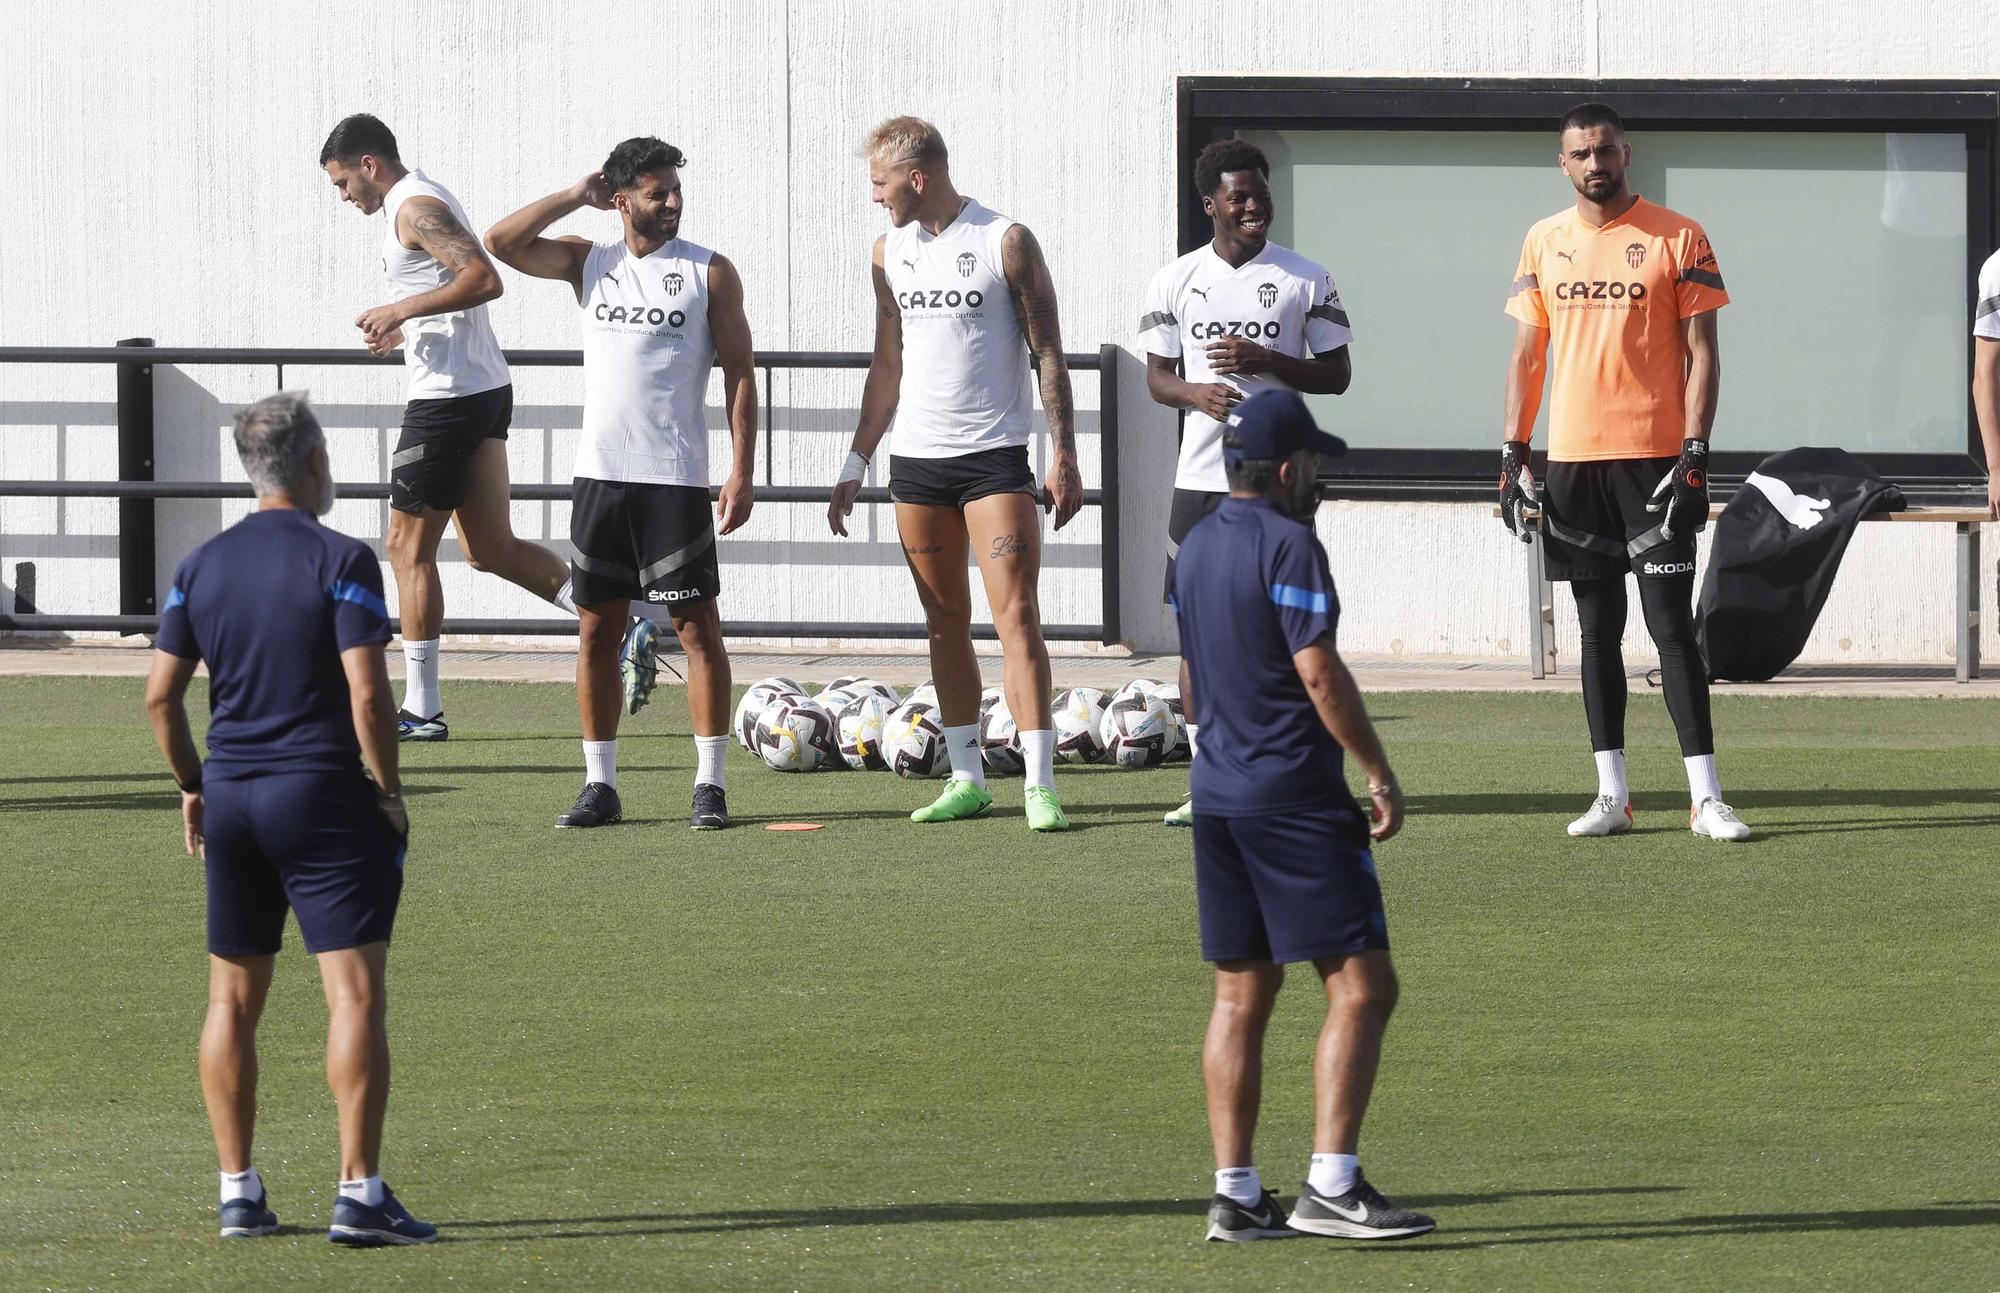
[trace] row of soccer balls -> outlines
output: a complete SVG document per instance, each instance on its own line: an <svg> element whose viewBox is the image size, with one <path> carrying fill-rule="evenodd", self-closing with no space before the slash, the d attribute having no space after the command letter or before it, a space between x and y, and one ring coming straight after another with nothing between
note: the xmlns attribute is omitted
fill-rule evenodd
<svg viewBox="0 0 2000 1293"><path fill-rule="evenodd" d="M950 766L935 689L928 681L904 699L890 684L852 675L838 679L811 696L796 681L781 677L764 678L748 688L736 707L732 729L740 744L777 772L811 772L825 767L893 771L907 779L945 776ZM1055 700L1052 713L1056 758L1074 764L1108 761L1125 768L1143 768L1190 756L1180 687L1137 678L1110 695L1089 686L1066 689ZM978 735L986 770L997 775L1019 774L1025 765L1017 725L1000 690L988 689L982 696Z"/></svg>

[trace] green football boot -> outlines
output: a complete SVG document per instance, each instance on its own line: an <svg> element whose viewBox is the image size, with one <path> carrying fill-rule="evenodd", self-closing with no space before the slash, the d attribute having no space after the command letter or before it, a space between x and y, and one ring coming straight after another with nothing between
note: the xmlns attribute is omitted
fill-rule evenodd
<svg viewBox="0 0 2000 1293"><path fill-rule="evenodd" d="M911 813L910 818L913 822L924 823L972 819L983 815L991 810L993 802L990 792L968 780L954 778L934 802Z"/></svg>
<svg viewBox="0 0 2000 1293"><path fill-rule="evenodd" d="M1024 808L1030 830L1039 832L1068 830L1071 824L1051 788L1037 786L1026 788Z"/></svg>
<svg viewBox="0 0 2000 1293"><path fill-rule="evenodd" d="M1190 798L1179 807L1163 815L1163 824L1168 826L1183 827L1191 827L1193 822L1192 800Z"/></svg>

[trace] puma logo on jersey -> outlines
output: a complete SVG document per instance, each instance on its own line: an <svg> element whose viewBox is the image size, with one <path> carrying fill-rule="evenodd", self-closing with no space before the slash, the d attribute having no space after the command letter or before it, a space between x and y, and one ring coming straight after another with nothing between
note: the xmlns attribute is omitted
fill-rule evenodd
<svg viewBox="0 0 2000 1293"><path fill-rule="evenodd" d="M601 276L605 279L610 281L614 286L619 285L619 281L617 277L609 272L606 272Z"/></svg>
<svg viewBox="0 0 2000 1293"><path fill-rule="evenodd" d="M914 273L917 267L914 260L905 259L900 261L908 270Z"/></svg>
<svg viewBox="0 0 2000 1293"><path fill-rule="evenodd" d="M1574 257L1572 252L1564 251L1555 251L1556 256L1574 264Z"/></svg>
<svg viewBox="0 0 2000 1293"><path fill-rule="evenodd" d="M1201 296L1205 303L1208 301L1208 290L1190 287L1189 286L1188 291L1193 294Z"/></svg>
<svg viewBox="0 0 2000 1293"><path fill-rule="evenodd" d="M1799 495L1786 482L1754 471L1746 479L1746 485L1756 488L1790 524L1802 530L1811 529L1825 519L1822 513L1831 506L1831 499L1817 499Z"/></svg>

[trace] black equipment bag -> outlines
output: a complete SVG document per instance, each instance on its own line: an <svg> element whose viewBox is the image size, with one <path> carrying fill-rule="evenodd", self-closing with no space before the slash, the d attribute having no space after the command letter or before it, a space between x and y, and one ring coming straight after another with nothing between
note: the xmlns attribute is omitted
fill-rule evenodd
<svg viewBox="0 0 2000 1293"><path fill-rule="evenodd" d="M1841 558L1863 514L1904 509L1903 494L1858 457L1834 448L1797 448L1767 457L1719 515L1696 611L1697 634L1711 680L1764 681L1788 666L1803 648L1832 587Z"/></svg>

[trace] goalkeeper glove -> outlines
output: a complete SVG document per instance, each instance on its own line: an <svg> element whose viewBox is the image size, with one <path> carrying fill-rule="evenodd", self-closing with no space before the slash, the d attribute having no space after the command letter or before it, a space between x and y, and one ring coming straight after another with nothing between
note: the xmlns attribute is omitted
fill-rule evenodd
<svg viewBox="0 0 2000 1293"><path fill-rule="evenodd" d="M1660 528L1662 539L1670 541L1679 535L1699 533L1707 525L1709 504L1706 464L1709 444L1705 440L1689 438L1684 441L1677 464L1660 482L1646 507L1649 512L1666 512Z"/></svg>
<svg viewBox="0 0 2000 1293"><path fill-rule="evenodd" d="M1528 507L1540 508L1541 500L1538 485L1529 466L1529 446L1526 441L1504 441L1501 454L1500 501L1501 517L1508 530L1525 543L1532 541L1529 523L1523 512Z"/></svg>

